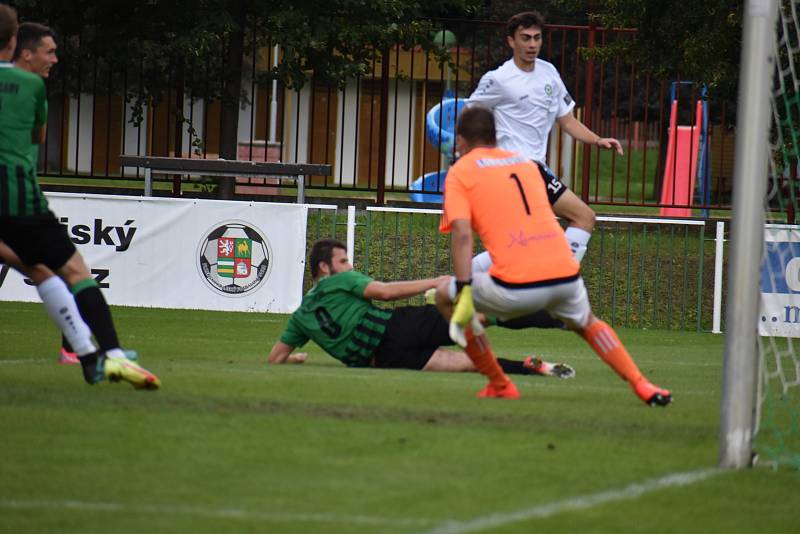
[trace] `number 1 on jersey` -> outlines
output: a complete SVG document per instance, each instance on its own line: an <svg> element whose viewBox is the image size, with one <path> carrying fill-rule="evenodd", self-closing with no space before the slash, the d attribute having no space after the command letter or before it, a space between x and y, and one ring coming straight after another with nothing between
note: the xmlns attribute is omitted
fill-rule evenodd
<svg viewBox="0 0 800 534"><path fill-rule="evenodd" d="M509 178L515 181L522 199L525 209L527 215L530 215L531 213L523 187L519 178L516 173L511 173Z"/></svg>

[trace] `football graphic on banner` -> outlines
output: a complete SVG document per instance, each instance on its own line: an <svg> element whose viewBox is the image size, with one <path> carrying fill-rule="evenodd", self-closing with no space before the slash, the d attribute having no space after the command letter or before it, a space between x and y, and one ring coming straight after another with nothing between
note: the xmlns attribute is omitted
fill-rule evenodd
<svg viewBox="0 0 800 534"><path fill-rule="evenodd" d="M200 272L207 285L216 291L228 296L239 296L256 289L269 277L272 257L271 247L261 231L252 225L241 221L228 221L210 230L200 242L198 255Z"/></svg>

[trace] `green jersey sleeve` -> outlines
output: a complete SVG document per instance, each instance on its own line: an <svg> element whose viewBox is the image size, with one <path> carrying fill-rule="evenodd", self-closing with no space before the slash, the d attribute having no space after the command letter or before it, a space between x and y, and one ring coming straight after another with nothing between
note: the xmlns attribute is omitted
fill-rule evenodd
<svg viewBox="0 0 800 534"><path fill-rule="evenodd" d="M345 289L357 296L362 298L367 285L373 281L373 279L366 275L353 269L352 271L345 272L337 274L337 281L343 289Z"/></svg>
<svg viewBox="0 0 800 534"><path fill-rule="evenodd" d="M290 318L280 338L280 341L290 346L297 348L301 347L309 341L309 337L305 334L303 332L294 314Z"/></svg>

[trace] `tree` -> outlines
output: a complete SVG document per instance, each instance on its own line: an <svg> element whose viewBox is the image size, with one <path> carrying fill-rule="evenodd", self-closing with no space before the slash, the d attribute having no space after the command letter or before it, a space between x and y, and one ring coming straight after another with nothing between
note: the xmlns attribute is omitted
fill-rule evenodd
<svg viewBox="0 0 800 534"><path fill-rule="evenodd" d="M131 104L140 116L145 103L158 102L170 88L180 83L190 93L196 80L202 80L204 93L222 100L220 156L229 160L237 157L236 135L241 94L242 62L247 52L262 46L279 46L283 52L279 66L258 74L260 83L276 79L289 88L301 88L312 75L330 84L342 86L350 79L368 73L376 56L396 43L433 50L444 63L450 57L432 41L433 26L430 17L447 15L467 16L474 11L477 0L435 0L426 2L410 0L276 0L269 2L250 0L134 0L127 2L97 2L93 0L17 0L21 19L45 23L55 28L61 43L60 54L66 61L94 65L94 79L109 79L113 85L132 81L139 88ZM73 95L81 90L84 73L57 68L51 81L53 87L64 87ZM233 190L232 180L224 181L219 190L223 198L231 198ZM174 106L174 112L182 122L181 106ZM192 76L185 76L187 63L192 65Z"/></svg>
<svg viewBox="0 0 800 534"><path fill-rule="evenodd" d="M602 2L571 0L562 0L562 4L570 4L574 9L581 5L589 14L590 20L603 27L625 27L638 29L635 38L629 42L620 42L616 49L606 50L607 54L624 53L647 73L662 79L686 79L707 84L711 97L733 101L736 97L742 29L741 25L743 4L742 0L676 0L669 2L658 2L646 0L610 0Z"/></svg>

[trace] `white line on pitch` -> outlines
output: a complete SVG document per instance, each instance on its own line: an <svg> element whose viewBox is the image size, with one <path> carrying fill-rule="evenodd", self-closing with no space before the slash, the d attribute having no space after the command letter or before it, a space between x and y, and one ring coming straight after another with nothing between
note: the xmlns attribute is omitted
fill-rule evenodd
<svg viewBox="0 0 800 534"><path fill-rule="evenodd" d="M349 515L318 513L282 513L256 512L243 509L224 508L214 509L204 507L159 505L140 505L123 503L69 500L33 500L0 498L0 508L24 510L70 510L99 512L152 513L224 519L233 519L251 521L305 522L324 523L344 523L349 524L422 527L433 522L429 519L417 518L396 518L361 515Z"/></svg>
<svg viewBox="0 0 800 534"><path fill-rule="evenodd" d="M634 483L622 488L574 497L512 512L491 514L466 521L447 521L432 529L427 531L423 534L462 534L495 528L532 519L547 518L560 513L572 510L581 510L612 502L636 498L648 493L671 487L684 486L698 482L724 472L720 470L709 468L695 471L671 474L657 479L652 479L639 483Z"/></svg>
<svg viewBox="0 0 800 534"><path fill-rule="evenodd" d="M47 362L55 362L56 360L54 357L52 360L40 358L27 358L23 359L0 359L0 364L28 364L35 363L37 364Z"/></svg>

